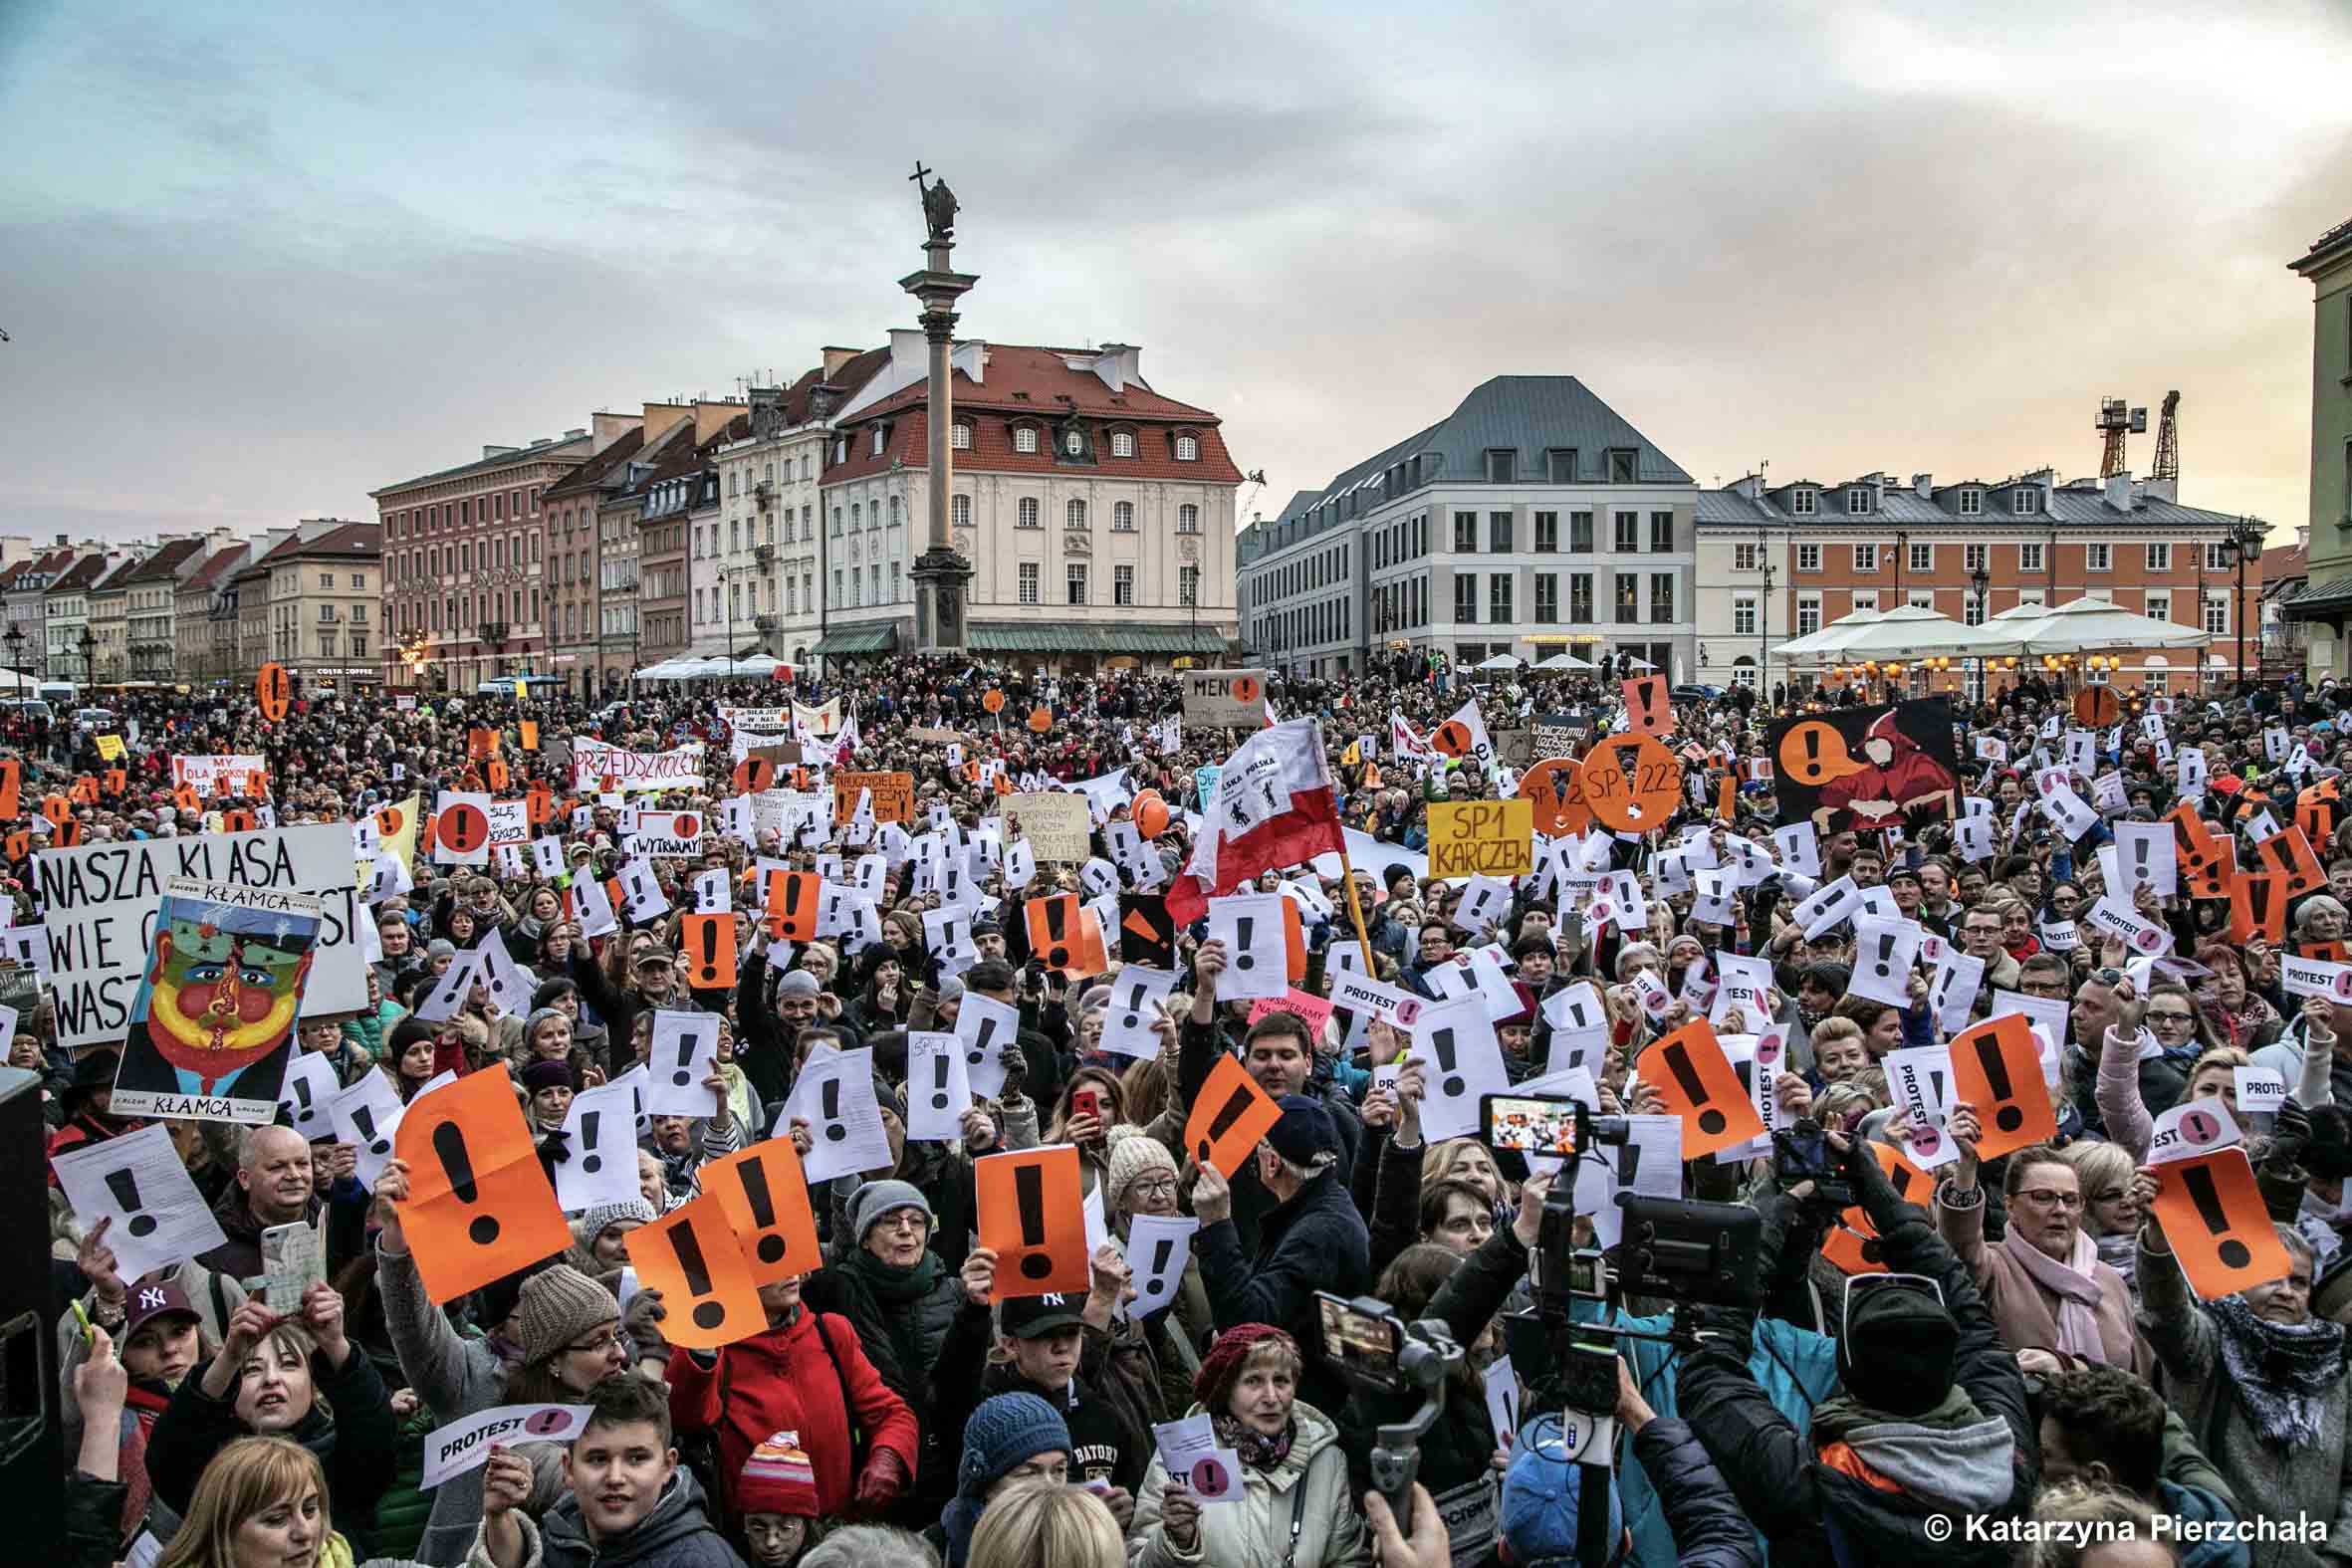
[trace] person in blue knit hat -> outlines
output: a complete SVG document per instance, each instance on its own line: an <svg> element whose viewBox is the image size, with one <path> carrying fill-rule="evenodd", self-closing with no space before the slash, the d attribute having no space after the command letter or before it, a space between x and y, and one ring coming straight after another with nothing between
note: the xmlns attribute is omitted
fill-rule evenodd
<svg viewBox="0 0 2352 1568"><path fill-rule="evenodd" d="M1031 1393L1009 1393L988 1398L976 1408L965 1424L956 1497L944 1509L938 1524L923 1533L941 1552L946 1568L964 1568L973 1532L990 1500L1010 1485L1030 1479L1065 1484L1074 1449L1063 1418L1045 1400Z"/></svg>

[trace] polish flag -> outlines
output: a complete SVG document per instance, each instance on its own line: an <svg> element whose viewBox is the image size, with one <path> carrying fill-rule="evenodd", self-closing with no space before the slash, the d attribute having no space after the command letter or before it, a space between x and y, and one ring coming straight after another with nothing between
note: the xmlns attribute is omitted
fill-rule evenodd
<svg viewBox="0 0 2352 1568"><path fill-rule="evenodd" d="M1328 769L1318 724L1311 717L1280 722L1255 734L1226 761L1204 816L1203 829L1191 859L1166 894L1168 910L1179 925L1187 925L1205 915L1207 899L1231 894L1252 877L1342 850L1334 780Z"/></svg>

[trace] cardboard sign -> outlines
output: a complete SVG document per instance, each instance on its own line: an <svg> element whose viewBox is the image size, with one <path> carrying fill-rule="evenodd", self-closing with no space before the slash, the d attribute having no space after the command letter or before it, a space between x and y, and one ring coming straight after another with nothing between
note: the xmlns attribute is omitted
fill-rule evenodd
<svg viewBox="0 0 2352 1568"><path fill-rule="evenodd" d="M1061 1292L1083 1296L1092 1284L1077 1149L1064 1144L986 1156L974 1163L979 1242L997 1253L992 1301Z"/></svg>
<svg viewBox="0 0 2352 1568"><path fill-rule="evenodd" d="M671 1345L711 1351L765 1330L768 1324L751 1267L721 1198L707 1187L703 1195L630 1233L627 1250L641 1289L660 1289L667 1311L661 1330Z"/></svg>
<svg viewBox="0 0 2352 1568"><path fill-rule="evenodd" d="M2047 1141L2056 1134L2057 1121L2042 1072L2040 1052L2027 1016L2008 1012L1967 1029L1950 1041L1955 1102L1967 1101L1975 1107L1980 1121L1979 1158L1988 1161L2019 1148Z"/></svg>
<svg viewBox="0 0 2352 1568"><path fill-rule="evenodd" d="M1879 1234L1863 1209L1857 1206L1844 1211L1821 1248L1821 1255L1845 1273L1887 1272ZM1874 1139L1864 1143L1885 1172L1898 1197L1910 1204L1925 1205L1934 1183L1927 1173L1890 1145Z"/></svg>
<svg viewBox="0 0 2352 1568"><path fill-rule="evenodd" d="M1622 680L1621 687L1627 722L1627 733L1657 737L1671 736L1675 727L1675 714L1669 697L1667 678L1659 673Z"/></svg>
<svg viewBox="0 0 2352 1568"><path fill-rule="evenodd" d="M592 1408L585 1405L522 1404L500 1406L468 1415L433 1430L426 1438L419 1487L428 1491L453 1476L485 1465L494 1446L524 1443L571 1443L588 1421Z"/></svg>
<svg viewBox="0 0 2352 1568"><path fill-rule="evenodd" d="M914 777L911 773L838 772L832 777L835 799L834 818L836 822L848 822L856 811L861 791L871 790L871 813L876 822L908 823L914 820Z"/></svg>
<svg viewBox="0 0 2352 1568"><path fill-rule="evenodd" d="M795 942L815 941L823 905L823 878L814 872L787 872L764 877L764 906L776 933Z"/></svg>
<svg viewBox="0 0 2352 1568"><path fill-rule="evenodd" d="M2274 873L2251 873L2239 872L2231 878L2231 943L2241 946L2258 935L2273 946L2282 945L2285 939L2285 917L2289 896L2285 891L2283 878Z"/></svg>
<svg viewBox="0 0 2352 1568"><path fill-rule="evenodd" d="M1039 861L1082 862L1089 857L1092 822L1088 796L1078 792L1056 790L998 796L998 816L1003 820L1006 839L1026 838Z"/></svg>
<svg viewBox="0 0 2352 1568"><path fill-rule="evenodd" d="M2254 857L2261 870L2280 876L2286 896L2291 899L2326 887L2326 874L2300 826L2289 826L2266 838L2255 847Z"/></svg>
<svg viewBox="0 0 2352 1568"><path fill-rule="evenodd" d="M2202 1299L2211 1300L2288 1275L2291 1259L2278 1239L2243 1147L2233 1146L2165 1164L2153 1210L2192 1289Z"/></svg>
<svg viewBox="0 0 2352 1568"><path fill-rule="evenodd" d="M716 826L708 815L699 810L678 811L640 811L637 816L637 825L628 838L628 847L633 854L652 858L692 858L702 854L704 836Z"/></svg>
<svg viewBox="0 0 2352 1568"><path fill-rule="evenodd" d="M1182 691L1183 717L1190 726L1257 729L1264 723L1266 714L1266 670L1260 669L1185 672Z"/></svg>
<svg viewBox="0 0 2352 1568"><path fill-rule="evenodd" d="M717 1198L735 1232L755 1285L794 1278L823 1266L810 1191L796 1146L789 1137L773 1138L703 1167L698 1174L702 1191Z"/></svg>
<svg viewBox="0 0 2352 1568"><path fill-rule="evenodd" d="M1193 1104L1184 1132L1184 1150L1197 1162L1215 1167L1231 1181L1254 1153L1260 1141L1281 1117L1280 1107L1249 1074L1238 1057L1223 1052Z"/></svg>
<svg viewBox="0 0 2352 1568"><path fill-rule="evenodd" d="M679 944L687 985L694 990L732 989L738 981L738 961L735 922L731 914L692 914L681 917Z"/></svg>
<svg viewBox="0 0 2352 1568"><path fill-rule="evenodd" d="M291 683L284 667L276 662L263 664L257 675L256 686L257 700L264 717L272 723L283 721L288 710L291 696Z"/></svg>
<svg viewBox="0 0 2352 1568"><path fill-rule="evenodd" d="M1584 801L1594 820L1621 831L1643 833L1664 828L1681 801L1682 767L1662 743L1651 737L1622 734L1601 740L1584 760L1579 774Z"/></svg>
<svg viewBox="0 0 2352 1568"><path fill-rule="evenodd" d="M1140 964L1163 970L1174 970L1175 923L1167 908L1165 895L1157 893L1120 893L1119 898L1119 958L1124 963Z"/></svg>
<svg viewBox="0 0 2352 1568"><path fill-rule="evenodd" d="M1698 1159L1763 1136L1766 1129L1711 1025L1703 1018L1694 1020L1644 1049L1636 1064L1643 1081L1658 1088L1669 1112L1682 1120L1685 1159Z"/></svg>
<svg viewBox="0 0 2352 1568"><path fill-rule="evenodd" d="M1028 899L1024 906L1031 953L1050 970L1067 975L1096 975L1108 968L1098 921L1092 920L1080 896L1073 893Z"/></svg>
<svg viewBox="0 0 2352 1568"><path fill-rule="evenodd" d="M430 1299L442 1304L572 1245L574 1240L505 1072L471 1073L410 1102L395 1133L396 1155L410 1167L410 1195L399 1212L409 1247Z"/></svg>
<svg viewBox="0 0 2352 1568"><path fill-rule="evenodd" d="M1512 877L1533 872L1532 836L1535 805L1529 798L1513 798L1495 801L1431 802L1428 807L1430 876L1458 880L1475 876Z"/></svg>

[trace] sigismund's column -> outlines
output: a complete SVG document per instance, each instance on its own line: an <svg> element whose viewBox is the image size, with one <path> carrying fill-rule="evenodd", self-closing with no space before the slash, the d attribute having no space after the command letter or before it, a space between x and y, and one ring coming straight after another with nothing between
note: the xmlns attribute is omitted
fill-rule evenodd
<svg viewBox="0 0 2352 1568"><path fill-rule="evenodd" d="M928 547L910 569L915 593L916 649L923 656L962 656L966 651L965 590L973 568L953 548L950 531L952 398L950 361L957 301L977 283L977 276L955 272L949 262L957 203L943 179L924 184L928 171L918 162L913 178L921 191L928 230L924 269L901 279L901 287L918 300L928 348Z"/></svg>

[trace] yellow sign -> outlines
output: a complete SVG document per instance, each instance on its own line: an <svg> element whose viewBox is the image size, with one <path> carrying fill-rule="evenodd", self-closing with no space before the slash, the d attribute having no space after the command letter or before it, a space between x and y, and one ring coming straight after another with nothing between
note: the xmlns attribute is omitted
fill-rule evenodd
<svg viewBox="0 0 2352 1568"><path fill-rule="evenodd" d="M99 752L102 758L110 763L120 762L124 759L126 751L125 744L118 734L100 734L96 739Z"/></svg>
<svg viewBox="0 0 2352 1568"><path fill-rule="evenodd" d="M1430 875L1444 879L1462 879L1482 874L1493 877L1509 877L1532 873L1533 801L1517 797L1498 801L1434 802L1428 806L1429 830L1428 852Z"/></svg>

